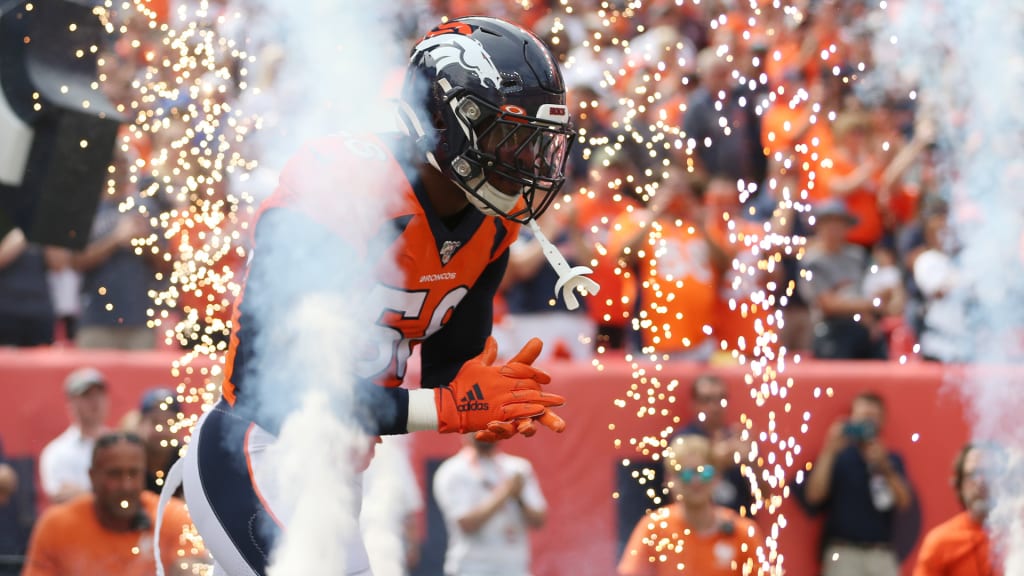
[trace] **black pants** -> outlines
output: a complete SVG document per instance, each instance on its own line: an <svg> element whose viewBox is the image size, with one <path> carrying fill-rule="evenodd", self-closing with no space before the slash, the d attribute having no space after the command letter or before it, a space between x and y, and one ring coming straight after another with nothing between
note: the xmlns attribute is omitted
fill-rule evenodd
<svg viewBox="0 0 1024 576"><path fill-rule="evenodd" d="M883 338L874 338L869 330L861 323L855 321L851 318L826 318L815 325L814 330L813 351L816 358L829 359L887 359L887 345Z"/></svg>

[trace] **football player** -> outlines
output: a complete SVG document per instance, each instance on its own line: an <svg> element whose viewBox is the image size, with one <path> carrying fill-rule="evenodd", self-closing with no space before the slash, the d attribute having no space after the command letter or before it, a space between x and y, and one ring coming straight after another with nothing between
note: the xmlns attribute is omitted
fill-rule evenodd
<svg viewBox="0 0 1024 576"><path fill-rule="evenodd" d="M536 36L516 25L494 18L470 17L448 21L428 33L413 49L400 103L400 117L406 134L328 137L308 145L282 169L278 191L261 206L245 286L236 308L221 400L196 424L183 465L185 495L193 520L220 569L230 575L265 574L276 531L259 529L260 524L279 525L273 497L254 477L287 416L299 406L302 385L294 375L266 369L277 333L308 295L365 289L381 307L364 327L372 348L356 358L356 407L348 407L371 436L429 430L450 433L477 432L479 439L494 440L535 432L537 423L560 432L565 423L548 408L563 404L562 397L542 391L550 376L532 366L542 346L535 338L506 363L496 363L497 347L491 336L492 303L520 225L531 223L551 204L564 180L564 169L573 135L562 76L549 49ZM370 194L384 189L396 191L378 201L386 204L382 218L362 218L359 202L346 194ZM418 389L402 389L408 358L417 345L421 353L421 378ZM370 574L361 545L349 546L348 574ZM319 263L307 277L289 279L290 263L300 259ZM560 271L562 287L580 285L556 255L548 257ZM354 261L366 274L352 274Z"/></svg>

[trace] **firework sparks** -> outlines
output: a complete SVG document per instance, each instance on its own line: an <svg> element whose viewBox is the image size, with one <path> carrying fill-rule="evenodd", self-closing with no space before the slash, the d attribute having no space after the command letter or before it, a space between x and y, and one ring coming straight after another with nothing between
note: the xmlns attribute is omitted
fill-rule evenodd
<svg viewBox="0 0 1024 576"><path fill-rule="evenodd" d="M657 220L639 205L655 206L680 167L690 176L698 171L694 156L699 147L714 145L688 136L679 120L688 109L687 97L700 63L690 40L636 17L655 3L630 2L619 8L602 1L594 14L600 19L579 42L588 51L574 50L565 57L568 76L588 67L600 67L600 73L580 76L592 79L593 90L587 88L577 116L582 120L578 143L582 157L603 170L597 181L563 197L562 205L603 195L620 215L642 214L635 226L646 230L640 243L622 248L622 256L647 267L638 279L630 262L617 258L606 239L598 238L602 229L614 233L627 224L606 215L588 231L596 238L590 267L609 266L622 281L639 281L647 298L634 313L635 294L623 294L620 302L604 301L605 305L621 304L630 326L644 338L643 359L630 359L634 380L616 405L634 418L654 418L659 430L647 436L614 440L616 446L655 462L679 428L677 380L661 376L664 361L694 348L696 339L710 338L717 352L746 368L745 387L758 411L739 415L741 440L751 448L733 457L751 484L756 501L749 513L768 513L772 519L761 571L781 573L782 561L777 538L788 522L779 509L789 494L789 477L802 452L799 436L778 433L778 415L794 411L789 398L796 382L785 374L787 366L801 361L780 344L779 333L785 325L783 310L794 296L797 282L779 280L783 259L803 259L807 239L793 232L796 219L806 218L816 194L815 183L834 166L824 142L814 131L826 132L836 113L823 107L820 94L809 88L775 80L773 66L782 60L786 34L807 17L795 6L776 1L743 3L733 12L709 15L711 33L724 41L712 41L713 54L728 66L728 79L747 90L737 104L763 118L770 114L783 119L767 128L764 152L772 168L759 196L773 198L774 206L760 208L771 216L752 222L759 184L741 181L721 196L740 200L715 212L707 231L681 218ZM724 311L749 327L743 335L722 334L705 324L695 336L675 329L672 321L699 314L685 295L690 279L672 270L671 261L678 256L668 239L677 234L704 234L712 227L730 256L724 280ZM840 48L829 42L817 53L818 66L845 84L856 81L867 67L860 61L851 71L838 65ZM647 165L621 174L606 169L630 151ZM572 44L563 21L555 17L548 37L553 45ZM655 470L646 468L632 472L635 481L649 493ZM678 1L662 10L688 10L699 16L708 6ZM587 121L589 116L606 114L611 132L595 130ZM811 412L804 412L800 427L800 437L810 431ZM774 51L752 50L751 45L773 39ZM798 120L810 127L811 135L797 140ZM724 116L716 127L727 138L732 128ZM560 0L561 8L567 16L575 12L571 2ZM650 498L657 506L665 501L665 491ZM722 113L724 93L719 93L715 109ZM598 371L604 368L601 355L592 362ZM603 320L613 320L616 313L610 311ZM804 471L795 470L799 482Z"/></svg>

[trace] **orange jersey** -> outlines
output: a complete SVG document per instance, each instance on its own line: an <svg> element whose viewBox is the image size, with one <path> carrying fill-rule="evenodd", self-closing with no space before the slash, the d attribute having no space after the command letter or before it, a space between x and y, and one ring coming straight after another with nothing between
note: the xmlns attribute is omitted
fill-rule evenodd
<svg viewBox="0 0 1024 576"><path fill-rule="evenodd" d="M25 563L23 576L89 576L101 574L114 574L126 576L149 576L155 573L153 528L123 532L112 532L100 525L95 510L95 499L91 493L61 504L55 505L45 511L34 528ZM183 535L186 529L192 530L191 521L182 502L172 499L165 510L160 538L161 556L165 569L174 574L174 565L184 557L196 557L200 552ZM158 495L143 491L140 504L150 519L156 519Z"/></svg>
<svg viewBox="0 0 1024 576"><path fill-rule="evenodd" d="M716 507L717 527L712 534L696 534L685 518L681 506L674 505L656 509L641 519L635 527L625 548L617 572L622 576L667 576L671 575L718 576L767 574L758 568L758 548L763 548L764 542L755 523L726 508Z"/></svg>
<svg viewBox="0 0 1024 576"><path fill-rule="evenodd" d="M611 250L609 243L612 233L612 224L626 206L635 205L634 201L625 196L614 194L610 191L601 191L591 194L578 194L573 197L577 212L577 224L582 231L585 243L592 249L592 259L584 264L595 270L591 276L601 287L600 294L587 301L587 313L598 325L613 326L627 326L632 306L626 297L625 282L619 267L618 253Z"/></svg>
<svg viewBox="0 0 1024 576"><path fill-rule="evenodd" d="M871 247L881 239L884 233L884 225L876 193L872 184L868 182L868 186L853 190L844 197L844 201L848 210L856 217L857 221L850 229L847 234L847 241L866 247ZM832 169L822 184L828 190L832 178L842 177L853 173L858 167L855 163L842 154L834 154L832 158Z"/></svg>
<svg viewBox="0 0 1024 576"><path fill-rule="evenodd" d="M445 385L465 360L479 352L490 330L493 297L507 261L507 250L518 234L518 224L502 218L486 216L469 206L451 229L434 211L416 176L391 152L392 141L373 136L357 137L340 135L321 139L305 147L283 169L278 189L261 207L255 229L255 245L245 285L236 306L235 323L227 359L224 397L232 406L244 394L250 378L260 379L258 386L284 391L292 384L282 374L279 381L267 382L269 375L256 370L263 358L278 352L260 342L260 331L270 335L294 316L294 306L320 294L343 295L343 303L354 302L344 314L357 316L361 348L355 352L355 376L391 387L402 384L407 362L415 347L453 322L457 324L445 337L444 345L423 349L424 385ZM427 382L428 372L441 380Z"/></svg>
<svg viewBox="0 0 1024 576"><path fill-rule="evenodd" d="M168 229L170 244L168 249L179 266L191 268L185 275L195 280L180 289L177 300L178 307L188 319L194 317L200 328L210 326L211 334L227 334L226 328L232 316L233 298L230 287L232 282L237 282L245 267L245 247L229 245L234 216L215 213L199 213L194 208L179 212ZM197 253L205 253L209 268L203 269L203 259L196 257Z"/></svg>
<svg viewBox="0 0 1024 576"><path fill-rule="evenodd" d="M685 222L665 217L651 224L637 247L640 289L640 310L639 317L644 349L660 353L680 352L699 345L707 339L712 328L716 294L716 274L712 266L706 239L696 228ZM613 224L610 245L618 247L624 246L625 239L635 235L651 214L646 210L625 211Z"/></svg>
<svg viewBox="0 0 1024 576"><path fill-rule="evenodd" d="M763 225L740 218L732 218L727 222L720 217L714 221L721 224L708 230L717 245L723 249L732 260L731 267L724 272L719 285L714 328L716 343L725 341L728 350L735 350L748 355L752 353L757 340L759 323L762 331L768 330L767 319L771 309L766 309L766 273L760 269L759 263L762 256L758 245L764 234Z"/></svg>
<svg viewBox="0 0 1024 576"><path fill-rule="evenodd" d="M827 118L824 114L818 114L813 124L808 125L811 115L810 107L806 103L794 109L790 108L788 102L780 99L770 105L762 117L762 143L766 155L774 159L780 154L782 158L791 158L790 174L794 172L798 176L799 190L792 196L793 200L815 203L828 199L828 190L823 188L820 182L830 169L833 144L831 132Z"/></svg>
<svg viewBox="0 0 1024 576"><path fill-rule="evenodd" d="M973 520L969 513L962 512L931 530L925 537L921 546L912 576L995 576L1003 574L1002 570L994 567L989 538L984 527Z"/></svg>

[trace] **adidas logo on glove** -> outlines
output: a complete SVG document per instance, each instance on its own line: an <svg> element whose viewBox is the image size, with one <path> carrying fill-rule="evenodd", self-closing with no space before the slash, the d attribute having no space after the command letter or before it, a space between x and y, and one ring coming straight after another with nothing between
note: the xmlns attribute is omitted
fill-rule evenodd
<svg viewBox="0 0 1024 576"><path fill-rule="evenodd" d="M465 412L479 410L489 410L489 404L483 401L484 399L482 392L478 384L474 384L470 390L460 399L457 409L460 412Z"/></svg>

